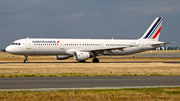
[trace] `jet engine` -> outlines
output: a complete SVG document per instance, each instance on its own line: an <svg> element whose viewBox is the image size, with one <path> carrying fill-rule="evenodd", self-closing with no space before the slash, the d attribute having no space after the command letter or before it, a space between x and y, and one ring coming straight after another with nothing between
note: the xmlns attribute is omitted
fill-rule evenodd
<svg viewBox="0 0 180 101"><path fill-rule="evenodd" d="M75 52L74 54L74 58L75 60L84 61L90 58L90 53L88 52Z"/></svg>
<svg viewBox="0 0 180 101"><path fill-rule="evenodd" d="M64 60L69 58L71 56L67 55L56 55L54 56L56 60Z"/></svg>

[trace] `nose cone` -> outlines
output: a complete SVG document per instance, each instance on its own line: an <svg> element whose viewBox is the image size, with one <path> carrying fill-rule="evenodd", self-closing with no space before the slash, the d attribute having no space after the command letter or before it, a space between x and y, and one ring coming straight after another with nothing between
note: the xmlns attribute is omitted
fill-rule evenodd
<svg viewBox="0 0 180 101"><path fill-rule="evenodd" d="M5 48L5 51L11 53L13 52L12 47L9 46Z"/></svg>

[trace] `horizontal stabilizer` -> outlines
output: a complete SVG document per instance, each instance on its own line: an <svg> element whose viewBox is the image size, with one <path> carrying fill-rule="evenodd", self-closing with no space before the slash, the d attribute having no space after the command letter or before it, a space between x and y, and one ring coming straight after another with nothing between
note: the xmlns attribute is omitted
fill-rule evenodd
<svg viewBox="0 0 180 101"><path fill-rule="evenodd" d="M159 47L163 46L167 44L172 44L176 42L167 42L165 43L152 44L151 46L155 47Z"/></svg>

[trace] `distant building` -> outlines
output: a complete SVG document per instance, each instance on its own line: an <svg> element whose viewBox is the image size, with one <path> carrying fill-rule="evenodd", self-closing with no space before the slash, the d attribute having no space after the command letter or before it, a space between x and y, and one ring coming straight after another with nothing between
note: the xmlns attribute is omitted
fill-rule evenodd
<svg viewBox="0 0 180 101"><path fill-rule="evenodd" d="M154 50L180 50L180 47L157 47L159 48L153 49Z"/></svg>

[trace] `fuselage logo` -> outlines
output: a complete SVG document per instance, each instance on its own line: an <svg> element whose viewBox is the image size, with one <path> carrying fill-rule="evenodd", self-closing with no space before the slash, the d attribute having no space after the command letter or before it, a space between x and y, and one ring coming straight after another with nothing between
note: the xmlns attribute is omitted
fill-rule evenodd
<svg viewBox="0 0 180 101"><path fill-rule="evenodd" d="M32 41L32 43L56 43L56 41Z"/></svg>

